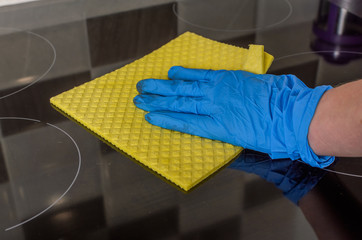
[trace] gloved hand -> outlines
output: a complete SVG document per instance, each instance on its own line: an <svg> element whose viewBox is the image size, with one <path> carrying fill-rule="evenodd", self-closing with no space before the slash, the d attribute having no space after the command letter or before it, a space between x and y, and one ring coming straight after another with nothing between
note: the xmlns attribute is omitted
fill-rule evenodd
<svg viewBox="0 0 362 240"><path fill-rule="evenodd" d="M229 168L240 170L256 174L267 181L272 183L283 192L284 196L297 205L299 201L306 194L319 182L326 172L321 169L311 167L304 163L297 161L292 161L289 159L276 159L272 160L268 155L248 150L244 150L237 159L230 164Z"/></svg>
<svg viewBox="0 0 362 240"><path fill-rule="evenodd" d="M309 126L319 101L324 92L331 88L330 86L320 86L313 89L309 88L293 75L258 75L243 71L238 71L190 69L176 66L171 68L168 74L171 80L150 79L142 80L136 85L140 94L134 98L134 102L137 107L150 112L145 117L148 122L161 127L207 138L222 141L269 154L273 159L282 158L301 159L312 166L324 167L329 165L334 161L334 157L318 156L309 147L307 135Z"/></svg>

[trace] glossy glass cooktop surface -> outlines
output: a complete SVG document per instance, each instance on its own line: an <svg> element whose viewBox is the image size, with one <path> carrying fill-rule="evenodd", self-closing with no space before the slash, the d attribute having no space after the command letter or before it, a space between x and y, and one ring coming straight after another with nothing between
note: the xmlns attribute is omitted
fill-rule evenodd
<svg viewBox="0 0 362 240"><path fill-rule="evenodd" d="M50 106L49 101L51 97L125 65L149 53L187 30L218 41L247 48L249 44L262 44L275 59L268 73L275 74L294 74L310 87L327 84L335 86L362 78L362 33L360 17L327 1L303 0L180 0L128 0L124 1L106 0L40 0L14 4L3 4L0 10L0 239L209 239L332 239L360 239L362 222L362 158L338 158L333 165L323 170L294 163L288 176L314 188L300 187L305 196L296 204L283 194L286 190L279 185L266 180L262 172L276 164L264 154L246 150L231 164L188 193L182 192L143 168L123 154L114 150L81 127L63 116ZM285 159L277 163L289 167L292 161ZM288 173L274 169L281 175Z"/></svg>

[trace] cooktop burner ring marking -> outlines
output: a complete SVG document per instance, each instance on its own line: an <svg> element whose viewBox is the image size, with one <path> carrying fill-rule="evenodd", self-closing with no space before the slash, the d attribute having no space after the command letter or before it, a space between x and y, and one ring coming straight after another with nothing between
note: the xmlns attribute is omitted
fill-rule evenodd
<svg viewBox="0 0 362 240"><path fill-rule="evenodd" d="M13 226L6 228L5 231L8 231L16 228L24 224L29 222L38 217L46 212L59 202L70 190L73 186L78 177L80 172L82 159L81 156L80 150L76 142L72 137L70 137L72 136L62 129L54 125L49 123L44 123L47 125L56 129L61 132L65 135L71 140L75 147L77 151L78 155L78 166L76 174L74 178L71 183L63 194L58 198L49 206L37 214ZM0 117L0 120L24 120L42 123L40 120L22 117Z"/></svg>
<svg viewBox="0 0 362 240"><path fill-rule="evenodd" d="M322 169L328 172L332 172L333 173L342 175L351 177L362 178L362 175L355 174L342 172L329 169Z"/></svg>
<svg viewBox="0 0 362 240"><path fill-rule="evenodd" d="M302 55L312 54L323 53L335 53L336 51L331 50L327 50L323 51L309 51L297 53L284 56L280 57L274 59L274 62L277 61L285 59L291 57ZM337 51L339 53L346 54L351 54L362 55L362 52L354 51L347 51L341 50L343 51Z"/></svg>
<svg viewBox="0 0 362 240"><path fill-rule="evenodd" d="M31 31L30 31L14 28L0 27L0 29L20 32L25 32L36 37L41 39L47 43L51 48L51 49L53 52L53 59L49 67L42 75L32 82L20 89L10 93L3 96L0 96L0 100L4 99L5 98L16 94L28 88L36 83L45 77L50 71L53 67L56 61L57 55L56 50L53 44L46 38L38 34Z"/></svg>
<svg viewBox="0 0 362 240"><path fill-rule="evenodd" d="M333 173L338 174L345 176L360 178L362 178L362 175L350 173L347 173L343 172L330 169L326 168L320 168L321 170L325 170L324 171ZM297 161L307 165L309 166L308 164L300 160L297 160Z"/></svg>
<svg viewBox="0 0 362 240"><path fill-rule="evenodd" d="M176 6L178 4L174 3L172 7L174 13L177 18L185 23L195 27L203 29L212 31L229 32L241 32L258 31L260 30L272 28L288 20L292 14L293 12L293 7L289 0L282 0L286 3L289 10L287 15L281 20L277 22L266 26L253 28L247 29L224 29L214 28L208 27L193 23L182 17L177 13Z"/></svg>

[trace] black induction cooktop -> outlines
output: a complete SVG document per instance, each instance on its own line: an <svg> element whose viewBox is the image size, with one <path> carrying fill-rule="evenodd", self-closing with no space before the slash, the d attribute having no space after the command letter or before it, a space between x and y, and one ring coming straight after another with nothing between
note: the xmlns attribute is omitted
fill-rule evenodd
<svg viewBox="0 0 362 240"><path fill-rule="evenodd" d="M324 170L303 166L294 170L303 177L314 176L315 186L307 191L297 205L286 197L277 185L267 181L262 177L234 167L241 161L252 161L261 167L272 161L264 154L246 150L230 165L189 193L184 193L158 178L57 112L49 104L50 97L123 66L149 53L187 30L221 42L247 48L249 44L262 44L275 59L268 73L275 74L294 74L310 87L327 84L335 86L362 78L362 19L354 5L343 5L344 1L286 0L185 0L181 1L161 0L128 0L124 1L104 0L42 0L38 1L6 1L0 8L0 239L234 239L361 239L362 213L362 158L337 158L333 165Z"/></svg>

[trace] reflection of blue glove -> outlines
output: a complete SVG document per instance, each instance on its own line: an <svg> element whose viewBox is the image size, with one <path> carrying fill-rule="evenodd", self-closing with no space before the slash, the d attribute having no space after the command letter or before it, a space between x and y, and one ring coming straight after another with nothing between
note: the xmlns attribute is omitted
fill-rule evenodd
<svg viewBox="0 0 362 240"><path fill-rule="evenodd" d="M134 102L138 108L151 112L146 115L146 120L155 125L165 128L225 142L262 152L268 153L272 158L282 158L301 159L312 166L325 167L333 162L333 157L317 157L309 146L307 137L309 125L314 114L317 105L324 92L331 88L330 86L320 86L313 89L308 88L299 79L292 75L257 75L243 71L239 71L188 69L180 67L172 67L169 72L169 78L174 81L165 80L149 79L141 81L137 84L137 88L141 95L134 97Z"/></svg>
<svg viewBox="0 0 362 240"><path fill-rule="evenodd" d="M292 161L289 159L276 159L272 160L268 155L248 150L244 150L240 156L228 166L231 168L253 173L259 176L267 181L272 183L284 193L287 198L296 204L307 193L319 182L326 172L322 169L310 167L304 163L297 161Z"/></svg>

